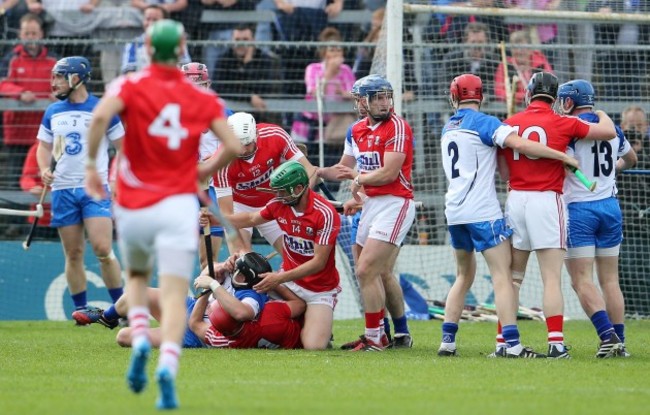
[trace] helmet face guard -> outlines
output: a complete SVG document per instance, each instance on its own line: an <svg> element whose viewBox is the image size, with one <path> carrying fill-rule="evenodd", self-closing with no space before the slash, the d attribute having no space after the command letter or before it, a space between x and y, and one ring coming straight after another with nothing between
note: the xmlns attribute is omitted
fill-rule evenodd
<svg viewBox="0 0 650 415"><path fill-rule="evenodd" d="M303 194L309 189L309 178L303 165L297 161L289 161L284 163L271 174L270 181L271 189L276 193L276 197L280 199L285 204L292 206L297 205ZM296 192L298 186L302 186L301 190Z"/></svg>
<svg viewBox="0 0 650 415"><path fill-rule="evenodd" d="M55 95L57 99L62 100L67 99L69 95L81 85L87 83L91 78L91 65L87 58L80 56L73 56L59 59L52 69L52 74L62 76L68 81L69 90L64 93L58 93ZM72 75L77 75L79 79L75 82L73 82Z"/></svg>
<svg viewBox="0 0 650 415"><path fill-rule="evenodd" d="M393 105L392 96L393 98L393 88L389 81L378 75L373 74L361 79L364 81L358 86L358 92L359 100L365 100L367 116L377 122L386 120L391 116ZM380 98L385 96L389 101L389 110L385 113L373 114L370 107L373 100Z"/></svg>
<svg viewBox="0 0 650 415"><path fill-rule="evenodd" d="M208 70L206 65L201 63L196 62L192 62L182 66L181 69L187 78L191 80L194 84L208 88L211 83L209 76Z"/></svg>
<svg viewBox="0 0 650 415"><path fill-rule="evenodd" d="M228 125L240 141L241 146L245 147L255 143L255 147L251 150L239 155L239 158L245 159L249 159L255 155L257 148L256 144L257 142L257 128L255 119L251 114L244 112L237 112L228 117Z"/></svg>
<svg viewBox="0 0 650 415"><path fill-rule="evenodd" d="M579 80L570 81L561 85L558 90L558 96L559 108L562 113L571 114L574 109L585 108L593 108L595 104L595 91L591 83L585 80Z"/></svg>
<svg viewBox="0 0 650 415"><path fill-rule="evenodd" d="M272 269L265 257L255 252L249 252L235 261L235 272L231 279L234 290L251 289L263 279L258 276L261 274L272 272Z"/></svg>

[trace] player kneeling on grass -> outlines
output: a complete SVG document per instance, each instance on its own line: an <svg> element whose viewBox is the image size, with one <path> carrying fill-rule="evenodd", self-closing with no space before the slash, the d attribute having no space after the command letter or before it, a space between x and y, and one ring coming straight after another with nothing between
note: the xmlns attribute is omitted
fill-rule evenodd
<svg viewBox="0 0 650 415"><path fill-rule="evenodd" d="M237 259L236 270L231 280L234 293L206 275L198 276L194 282L195 289L210 289L216 301L209 303L207 294L198 300L189 320L189 327L208 347L229 348L279 348L292 349L301 347L300 336L302 325L296 318L302 316L305 310L305 303L286 287L282 286L276 287L275 293L287 301L268 301L267 295L258 293L252 289L262 279L258 276L273 271L266 259L257 253L251 252ZM208 322L204 317L207 309Z"/></svg>
<svg viewBox="0 0 650 415"><path fill-rule="evenodd" d="M503 148L507 147L529 156L552 158L577 168L578 162L564 153L554 150L534 141L523 139L516 133L516 129L503 123L495 117L487 115L479 111L483 98L483 88L481 78L471 74L457 76L451 83L449 100L455 112L443 129L441 142L444 169L449 185L445 198L445 213L449 229L451 244L454 249L457 266L456 279L447 297L439 356L456 356L456 335L467 292L474 281L476 270L475 251L482 253L488 265L494 286L497 314L503 325L503 334L508 348L502 348L497 357L542 358L546 356L521 345L515 312L517 307L512 282L510 237L513 231L507 227L496 192L494 179L497 165L497 146Z"/></svg>
<svg viewBox="0 0 650 415"><path fill-rule="evenodd" d="M339 275L335 265L335 249L336 239L340 229L340 218L335 209L327 200L309 188L309 178L303 165L296 161L288 161L273 172L270 178L270 189L276 197L268 202L259 212L244 212L226 216L236 228L254 227L275 220L283 231L283 269L278 272L271 272L260 275L263 280L252 287L259 292L268 292L283 284L305 301L307 305L304 320L304 327L301 334L301 340L305 349L325 349L328 345L332 334L333 314L339 291Z"/></svg>
<svg viewBox="0 0 650 415"><path fill-rule="evenodd" d="M567 175L564 184L564 198L568 212L568 248L566 265L571 277L573 286L584 310L591 320L601 341L596 357L603 358L618 356L629 356L624 345L624 299L619 284L618 257L622 240L622 214L616 195L617 191L615 177L617 172L635 166L637 159L636 154L626 139L621 129L616 126L617 135L608 141L574 140L569 147L569 153L573 153L581 164L595 167L584 172L588 179L597 183L593 192L585 188L574 175ZM573 80L560 86L558 92L559 106L562 113L578 117L592 123L598 123L599 117L592 111L595 104L595 92L593 86L586 80ZM593 281L594 262L596 262L601 294Z"/></svg>

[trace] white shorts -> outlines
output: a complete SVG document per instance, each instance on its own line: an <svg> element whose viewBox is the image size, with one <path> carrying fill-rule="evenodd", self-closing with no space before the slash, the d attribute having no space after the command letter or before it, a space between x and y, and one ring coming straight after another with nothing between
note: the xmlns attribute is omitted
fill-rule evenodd
<svg viewBox="0 0 650 415"><path fill-rule="evenodd" d="M397 246L401 245L415 219L415 205L412 199L407 199L390 195L381 195L383 196L368 197L364 203L355 242L362 247L368 238L388 242Z"/></svg>
<svg viewBox="0 0 650 415"><path fill-rule="evenodd" d="M265 238L267 242L272 246L279 237L283 236L283 232L276 221L275 220L268 222L256 227L258 230L261 236ZM247 212L258 212L262 210L262 208L253 207L237 202L233 202L233 209L234 213ZM250 234L252 234L253 230L252 228L241 228Z"/></svg>
<svg viewBox="0 0 650 415"><path fill-rule="evenodd" d="M150 272L153 267L154 254L157 260L158 274L178 276L190 279L192 275L198 247L198 236L196 229L199 210L198 201L195 194L185 194L168 197L151 206L139 209L127 209L117 205L114 208L119 245L122 259L126 268L138 272Z"/></svg>
<svg viewBox="0 0 650 415"><path fill-rule="evenodd" d="M329 306L334 310L337 303L337 295L342 291L340 286L332 290L323 292L315 292L302 287L297 284L293 281L282 284L288 288L309 305L315 305L320 304Z"/></svg>
<svg viewBox="0 0 650 415"><path fill-rule="evenodd" d="M566 210L562 195L552 191L521 191L511 190L508 195L505 212L507 224L513 229L512 244L514 248L526 251L532 251L549 248L567 249L567 231Z"/></svg>

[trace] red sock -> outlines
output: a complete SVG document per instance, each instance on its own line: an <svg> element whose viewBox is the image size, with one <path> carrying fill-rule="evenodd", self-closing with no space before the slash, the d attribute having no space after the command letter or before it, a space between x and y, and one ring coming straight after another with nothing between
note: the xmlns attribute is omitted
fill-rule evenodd
<svg viewBox="0 0 650 415"><path fill-rule="evenodd" d="M366 322L365 337L379 345L381 341L381 332L380 328L382 324L384 311L380 310L379 312L371 313L365 313L365 320Z"/></svg>
<svg viewBox="0 0 650 415"><path fill-rule="evenodd" d="M547 316L546 321L548 333L548 344L563 344L564 339L563 336L563 315L558 315L554 316L548 317Z"/></svg>
<svg viewBox="0 0 650 415"><path fill-rule="evenodd" d="M505 341L502 334L502 326L500 321L498 321L497 324L497 331L496 340L497 346L505 346Z"/></svg>

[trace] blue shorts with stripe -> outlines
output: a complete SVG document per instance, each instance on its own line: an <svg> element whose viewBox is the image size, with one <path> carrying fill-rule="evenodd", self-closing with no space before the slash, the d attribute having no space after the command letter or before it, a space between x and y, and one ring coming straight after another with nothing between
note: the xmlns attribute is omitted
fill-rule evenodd
<svg viewBox="0 0 650 415"><path fill-rule="evenodd" d="M109 197L103 200L97 201L87 195L83 187L56 190L52 191L51 198L52 214L51 227L60 227L81 224L85 218L100 217L112 218L110 192L108 186L104 186L105 190Z"/></svg>
<svg viewBox="0 0 650 415"><path fill-rule="evenodd" d="M622 230L623 223L621 210L617 198L612 197L595 201L579 202L573 202L568 205L568 248L575 248L589 246L594 246L597 248L611 248L620 245L623 239Z"/></svg>
<svg viewBox="0 0 650 415"><path fill-rule="evenodd" d="M461 249L470 252L474 251L481 252L498 245L512 236L513 230L507 227L505 219L502 218L497 220L464 224L450 225L449 229L451 244L454 249Z"/></svg>

